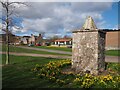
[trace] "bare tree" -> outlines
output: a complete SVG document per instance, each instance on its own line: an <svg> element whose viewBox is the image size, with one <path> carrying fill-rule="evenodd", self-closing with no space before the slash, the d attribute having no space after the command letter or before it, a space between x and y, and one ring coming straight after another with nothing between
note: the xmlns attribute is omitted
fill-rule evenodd
<svg viewBox="0 0 120 90"><path fill-rule="evenodd" d="M11 27L13 27L14 25L14 27L19 29L15 24L13 20L13 16L15 15L15 12L14 12L17 6L17 5L22 4L23 5L27 5L25 3L21 2L11 2L8 0L3 0L5 1L0 0L0 2L2 6L2 11L4 11L4 15L3 13L1 20L2 18L2 25L3 23L2 29L6 34L6 64L9 64L9 33L12 33L10 31Z"/></svg>

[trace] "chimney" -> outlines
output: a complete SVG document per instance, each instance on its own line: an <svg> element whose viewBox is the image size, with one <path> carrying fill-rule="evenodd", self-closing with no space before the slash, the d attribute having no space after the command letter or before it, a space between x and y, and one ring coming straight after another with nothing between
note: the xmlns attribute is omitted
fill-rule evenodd
<svg viewBox="0 0 120 90"><path fill-rule="evenodd" d="M39 38L40 37L43 35L39 34Z"/></svg>

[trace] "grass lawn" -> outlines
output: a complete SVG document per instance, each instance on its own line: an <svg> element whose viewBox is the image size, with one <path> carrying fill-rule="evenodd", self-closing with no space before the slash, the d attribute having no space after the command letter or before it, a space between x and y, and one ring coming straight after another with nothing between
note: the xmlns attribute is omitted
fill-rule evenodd
<svg viewBox="0 0 120 90"><path fill-rule="evenodd" d="M36 48L40 48L53 50L58 50L63 51L72 52L72 48L63 47L59 47L47 46L33 46Z"/></svg>
<svg viewBox="0 0 120 90"><path fill-rule="evenodd" d="M47 58L37 57L31 57L21 56L23 57L18 56L10 55L10 65L4 66L2 68L2 82L3 88L30 88L34 87L35 88L42 87L46 87L52 85L50 86L54 86L54 84L49 83L47 80L43 79L38 79L32 71L31 73L31 69L37 64L43 65L44 64L48 63L49 61L60 60L58 59ZM3 65L5 62L5 55L3 55L2 57Z"/></svg>
<svg viewBox="0 0 120 90"><path fill-rule="evenodd" d="M47 54L58 55L62 55L69 56L71 55L65 54L61 54L50 52L41 51L33 50L26 49L20 48L14 46L10 46L10 51L12 52L16 52L23 53L21 52L28 53L41 54ZM40 48L54 50L58 50L63 51L72 52L72 48L61 47L57 47L43 46L33 46L36 48ZM120 50L108 50L104 53L106 53L106 55L113 56L120 56ZM3 48L0 47L0 51L2 48L2 51L5 51L5 46L1 47Z"/></svg>
<svg viewBox="0 0 120 90"><path fill-rule="evenodd" d="M53 82L50 82L48 79L44 78L40 78L36 76L36 73L34 73L30 70L34 68L36 64L42 65L46 64L50 61L61 61L61 59L44 58L40 57L31 57L21 56L23 57L18 56L10 55L10 65L6 65L2 67L2 83L3 89L6 88L41 88L54 87L58 87L58 88L62 87L57 84ZM119 69L115 66L117 65L113 63L108 66L116 69L116 67L118 71ZM3 64L5 63L5 56L4 54L2 58ZM62 78L66 78L64 77L70 78L68 77L65 75L65 76L60 77ZM69 87L69 85L65 86L65 87ZM64 88L64 84L62 84L62 85Z"/></svg>
<svg viewBox="0 0 120 90"><path fill-rule="evenodd" d="M108 50L107 52L106 50L106 55L113 56L120 56L120 50Z"/></svg>
<svg viewBox="0 0 120 90"><path fill-rule="evenodd" d="M65 51L72 52L72 48L60 47L56 47L44 46L36 46L38 47L34 46L36 48L41 48L45 49L56 50ZM113 56L120 56L120 50L108 50L104 53L106 53L106 55Z"/></svg>
<svg viewBox="0 0 120 90"><path fill-rule="evenodd" d="M10 46L10 52L24 53L28 53L41 54L46 54L59 55L65 55L70 56L66 54L61 54L50 52L42 51L32 50L21 48L14 46ZM6 47L4 46L2 46L2 49L0 46L0 50L5 51L6 51Z"/></svg>

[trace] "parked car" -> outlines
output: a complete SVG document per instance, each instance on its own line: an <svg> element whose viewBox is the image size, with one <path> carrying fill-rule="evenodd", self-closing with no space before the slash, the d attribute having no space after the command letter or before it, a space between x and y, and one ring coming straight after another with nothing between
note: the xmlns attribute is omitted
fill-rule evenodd
<svg viewBox="0 0 120 90"><path fill-rule="evenodd" d="M46 44L45 42L46 46L50 46L50 42L46 42Z"/></svg>
<svg viewBox="0 0 120 90"><path fill-rule="evenodd" d="M67 48L72 48L72 45L67 45Z"/></svg>
<svg viewBox="0 0 120 90"><path fill-rule="evenodd" d="M34 46L33 44L28 44L29 47Z"/></svg>
<svg viewBox="0 0 120 90"><path fill-rule="evenodd" d="M39 43L37 43L36 46L41 46L41 44Z"/></svg>

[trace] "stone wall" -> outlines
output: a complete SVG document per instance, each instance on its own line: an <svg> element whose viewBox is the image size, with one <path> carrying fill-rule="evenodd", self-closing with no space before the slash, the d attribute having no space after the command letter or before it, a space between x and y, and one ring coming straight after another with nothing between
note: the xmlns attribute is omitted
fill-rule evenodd
<svg viewBox="0 0 120 90"><path fill-rule="evenodd" d="M98 32L98 69L101 70L105 68L105 44L106 42L105 43L106 37L105 33L106 34L107 33L102 32Z"/></svg>
<svg viewBox="0 0 120 90"><path fill-rule="evenodd" d="M77 32L73 32L73 40L72 55L72 68L75 69L76 72L78 73L82 71L87 72L85 71L90 71L91 74L98 74L98 69L99 71L102 67L104 70L104 60L105 62L104 58L105 60L104 56L105 58L104 54L105 38L105 34L101 32L95 31L79 31Z"/></svg>

